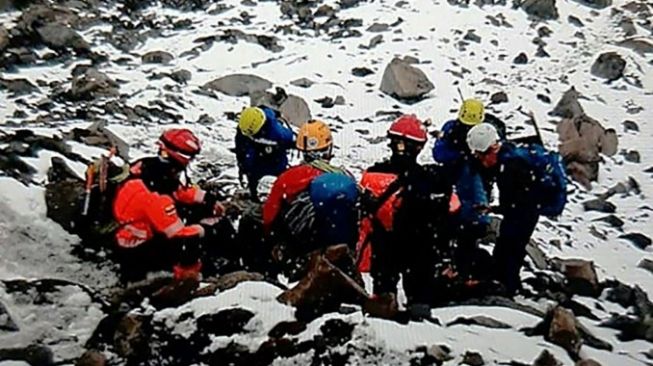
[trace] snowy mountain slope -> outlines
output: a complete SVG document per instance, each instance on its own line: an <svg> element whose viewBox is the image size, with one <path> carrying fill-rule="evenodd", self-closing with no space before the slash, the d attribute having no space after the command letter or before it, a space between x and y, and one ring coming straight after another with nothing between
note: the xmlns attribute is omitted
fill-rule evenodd
<svg viewBox="0 0 653 366"><path fill-rule="evenodd" d="M79 32L94 52L108 58L94 66L119 84L119 97L77 102L55 97L61 89L71 88L75 67L92 64L88 58L72 56L17 67L1 75L4 80L28 79L38 90L18 96L0 88L0 132L11 133L17 128L30 128L41 134L56 134L102 119L132 146L131 159L154 151L153 142L163 128L177 123L189 126L201 136L205 147L193 173L206 178L206 164L217 165L221 178L236 183L235 156L230 152L236 125L225 114L236 112L249 103L249 98L200 91L203 84L227 74L251 72L307 100L313 116L327 121L336 128L337 162L350 168L356 173L389 153L382 138L393 116L376 115L378 111L410 113L433 120L433 130L454 115L460 101L457 88L466 96L477 96L488 102L493 92L507 92L508 102L488 107L506 121L510 131L520 136L532 132L522 111L533 110L549 147L556 147L555 118L547 115L563 92L573 86L582 94L581 104L589 115L618 132L620 149L640 151L641 163L627 162L623 156L604 157L599 181L589 193L576 184L569 205L557 222L542 218L534 238L549 257L593 259L601 280L615 278L627 284L637 285L653 296L652 274L636 265L644 258L653 259L649 248L643 251L618 236L634 232L653 237L650 221L651 173L643 170L653 165L650 143L653 137L653 69L651 53L639 53L616 44L627 38L619 25L623 17L633 17L637 36L652 43L650 13L624 10L627 1L617 1L606 9L597 10L573 1L557 1L559 20L537 21L509 5L459 6L442 1L413 0L406 2L376 0L337 11L339 19L360 19L363 25L343 28L350 34L361 32L361 37L331 38L341 27L335 26L325 33L301 28L297 19L282 16L280 3L262 0L247 6L239 1L221 1L209 6L207 11L182 12L155 4L130 18L115 4L102 2L74 12L90 21ZM444 324L461 314L485 314L513 325L512 330L490 330L473 326L438 327L428 323L401 325L381 320L364 318L359 312L349 316L329 315L310 324L305 337L310 337L328 317L338 317L357 324L354 344L374 344L400 365L411 358L406 352L420 345L448 344L457 356L450 364L457 364L466 350L480 351L487 363L515 360L530 363L544 347L567 365L571 362L562 349L544 342L542 337L528 338L514 330L537 323L537 318L497 308L458 307L432 310ZM59 277L102 288L112 285L111 269L88 265L68 253L75 240L46 218L41 186L26 187L4 176L0 179L1 215L0 279ZM394 56L418 58L417 65L436 86L427 98L412 104L402 103L378 91L384 69ZM185 305L194 309L206 302L215 309L231 301L258 311L257 316L274 318L251 323L259 337L240 336L239 341L256 347L265 337L269 324L293 317L285 307L270 300L244 301L267 289L264 284L243 284L230 292ZM642 365L651 346L643 341L620 342L612 329L597 327L599 322L581 318L594 334L616 346L612 354L584 346L583 351L605 365ZM641 193L617 194L609 200L617 206L616 216L625 222L620 230L596 220L604 213L584 212L581 203L632 177L638 182ZM625 78L608 83L589 72L599 54L614 50L626 60ZM232 29L276 37L281 51L268 50L256 42L240 39L234 42L219 41L219 36ZM581 298L603 321L611 312L624 313L625 309L601 299ZM45 151L27 162L39 170L34 182L43 182L51 153ZM141 56L151 51L167 51L174 57L167 65L142 63ZM191 78L185 85L167 77L152 79L153 74L183 70L191 71ZM123 51L109 41L122 35L136 40L134 49ZM16 25L21 12L0 13L1 24L8 30ZM344 96L345 104L326 108L314 100L324 97ZM304 76L316 83L308 88L295 87L291 82ZM375 73L364 77L352 76L353 67L367 67ZM639 132L625 132L621 122L628 119L639 125ZM359 47L380 34L383 41L371 49ZM375 23L389 24L388 30L379 33L366 30ZM529 57L525 66L511 62L522 51ZM98 150L75 146L83 156L96 155ZM550 57L537 57L539 37ZM36 107L48 96L54 100L48 110ZM56 357L67 358L71 355L53 345ZM41 58L51 52L46 46L34 49ZM15 302L5 293L0 300L11 308ZM481 39L477 42L464 39L470 30ZM149 118L129 112L148 108ZM570 24L571 14L582 21L583 27ZM552 34L542 38L537 31L546 26ZM429 151L424 151L420 160L431 161ZM335 9L340 7L336 1L323 1ZM204 114L215 122L199 122ZM602 232L606 239L599 239L592 231ZM71 343L81 344L89 334ZM218 35L213 42L201 39ZM77 163L76 169L80 174L84 166ZM609 311L594 309L597 303ZM306 363L300 354L295 362Z"/></svg>

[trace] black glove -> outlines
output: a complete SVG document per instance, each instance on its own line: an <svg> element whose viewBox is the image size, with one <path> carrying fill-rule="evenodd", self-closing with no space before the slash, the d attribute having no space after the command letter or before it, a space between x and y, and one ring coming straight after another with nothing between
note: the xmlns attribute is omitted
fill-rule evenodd
<svg viewBox="0 0 653 366"><path fill-rule="evenodd" d="M362 216L370 216L375 215L379 208L379 204L378 199L371 191L367 190L363 190L359 197L359 203Z"/></svg>

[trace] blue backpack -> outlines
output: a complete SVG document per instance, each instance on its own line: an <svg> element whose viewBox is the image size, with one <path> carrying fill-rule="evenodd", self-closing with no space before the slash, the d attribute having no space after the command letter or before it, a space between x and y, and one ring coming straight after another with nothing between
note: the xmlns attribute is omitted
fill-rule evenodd
<svg viewBox="0 0 653 366"><path fill-rule="evenodd" d="M538 184L534 187L538 206L538 214L545 216L554 217L560 215L563 211L567 201L567 175L561 157L557 152L549 151L541 145L536 143L518 146L514 151L515 155L527 161L533 168L535 179Z"/></svg>

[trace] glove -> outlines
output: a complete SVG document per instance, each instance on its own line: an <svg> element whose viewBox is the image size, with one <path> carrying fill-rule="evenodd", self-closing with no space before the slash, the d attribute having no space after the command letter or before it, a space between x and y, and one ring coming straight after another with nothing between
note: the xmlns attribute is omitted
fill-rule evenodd
<svg viewBox="0 0 653 366"><path fill-rule="evenodd" d="M363 190L360 196L360 208L363 216L369 216L374 215L379 208L378 201L377 197L369 190Z"/></svg>

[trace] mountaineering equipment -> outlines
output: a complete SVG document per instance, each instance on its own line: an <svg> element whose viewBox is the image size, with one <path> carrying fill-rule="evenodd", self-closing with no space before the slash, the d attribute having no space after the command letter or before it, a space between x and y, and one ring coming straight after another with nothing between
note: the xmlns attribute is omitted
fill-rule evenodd
<svg viewBox="0 0 653 366"><path fill-rule="evenodd" d="M250 137L258 133L261 129L266 121L266 117L264 112L261 108L255 107L249 107L244 109L241 113L238 126L243 135Z"/></svg>
<svg viewBox="0 0 653 366"><path fill-rule="evenodd" d="M482 123L473 127L468 131L466 140L469 148L472 153L478 152L483 153L487 151L491 146L499 141L499 137L496 128L492 125L488 123Z"/></svg>
<svg viewBox="0 0 653 366"><path fill-rule="evenodd" d="M484 107L481 101L474 99L468 99L464 100L459 111L458 119L463 123L467 125L476 125L481 123L484 119Z"/></svg>
<svg viewBox="0 0 653 366"><path fill-rule="evenodd" d="M296 141L296 146L298 150L305 152L318 151L322 151L332 146L333 142L332 134L328 125L322 121L318 120L311 120L302 125L299 130Z"/></svg>
<svg viewBox="0 0 653 366"><path fill-rule="evenodd" d="M171 158L183 166L187 166L194 156L201 152L201 145L198 137L193 134L189 129L169 129L160 136L158 144L160 148L160 153L163 158Z"/></svg>
<svg viewBox="0 0 653 366"><path fill-rule="evenodd" d="M427 133L421 120L420 120L414 115L404 115L395 120L390 127L388 131L388 137L397 137L404 138L422 143L427 141Z"/></svg>
<svg viewBox="0 0 653 366"><path fill-rule="evenodd" d="M82 212L82 216L87 216L89 209L92 192L96 174L98 174L98 181L97 183L100 193L104 193L107 189L109 169L109 163L111 159L115 154L117 150L114 145L110 150L108 157L101 155L99 159L96 159L88 165L85 176L86 176L85 195ZM119 174L121 181L125 179L128 174L128 165L125 165ZM127 175L124 175L126 171Z"/></svg>

